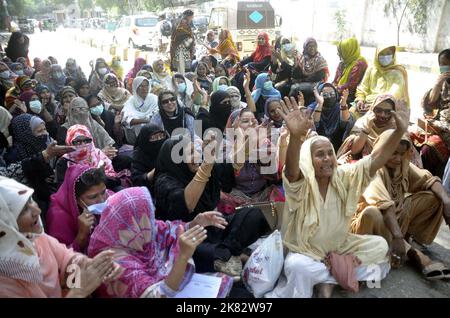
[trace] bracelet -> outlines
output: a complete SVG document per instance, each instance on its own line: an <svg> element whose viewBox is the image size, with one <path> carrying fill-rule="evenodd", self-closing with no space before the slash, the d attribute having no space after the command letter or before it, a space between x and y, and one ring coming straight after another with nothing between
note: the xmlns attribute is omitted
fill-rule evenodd
<svg viewBox="0 0 450 318"><path fill-rule="evenodd" d="M369 135L371 133L364 130L361 130L362 133L366 135Z"/></svg>
<svg viewBox="0 0 450 318"><path fill-rule="evenodd" d="M200 166L193 180L198 182L201 183L208 183L209 181L210 175L211 177L211 172L207 173L203 170L203 166Z"/></svg>
<svg viewBox="0 0 450 318"><path fill-rule="evenodd" d="M314 113L321 113L323 111L319 110L315 110L317 111L314 111Z"/></svg>

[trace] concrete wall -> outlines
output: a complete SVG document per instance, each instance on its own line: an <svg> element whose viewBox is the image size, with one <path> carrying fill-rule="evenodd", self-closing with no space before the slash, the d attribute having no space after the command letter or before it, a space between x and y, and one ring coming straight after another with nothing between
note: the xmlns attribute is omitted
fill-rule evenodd
<svg viewBox="0 0 450 318"><path fill-rule="evenodd" d="M435 51L438 52L448 48L450 48L450 0L446 0L441 19L441 23L440 28L438 35L437 40Z"/></svg>

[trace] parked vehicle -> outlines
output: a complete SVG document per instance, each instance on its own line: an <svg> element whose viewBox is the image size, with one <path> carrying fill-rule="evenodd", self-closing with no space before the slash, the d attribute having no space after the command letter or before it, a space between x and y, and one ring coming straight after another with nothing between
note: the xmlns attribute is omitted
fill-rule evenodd
<svg viewBox="0 0 450 318"><path fill-rule="evenodd" d="M231 33L236 44L238 51L245 55L253 52L256 46L257 37L258 33L263 31L268 33L271 41L274 42L276 38L280 33L280 29L282 22L281 17L275 14L274 10L270 2L260 2L240 1L235 4L231 4L227 6L212 8L209 21L209 29L218 33L221 29L228 29Z"/></svg>
<svg viewBox="0 0 450 318"><path fill-rule="evenodd" d="M144 15L126 16L122 18L113 34L113 43L121 45L127 45L133 48L148 48L154 50L158 49L159 43L157 33L158 16L149 14L150 15Z"/></svg>
<svg viewBox="0 0 450 318"><path fill-rule="evenodd" d="M34 25L31 19L23 18L19 18L18 20L18 24L21 31L21 32L26 33L34 33Z"/></svg>
<svg viewBox="0 0 450 318"><path fill-rule="evenodd" d="M49 18L47 19L43 19L43 30L54 31L56 31L56 23L55 19Z"/></svg>

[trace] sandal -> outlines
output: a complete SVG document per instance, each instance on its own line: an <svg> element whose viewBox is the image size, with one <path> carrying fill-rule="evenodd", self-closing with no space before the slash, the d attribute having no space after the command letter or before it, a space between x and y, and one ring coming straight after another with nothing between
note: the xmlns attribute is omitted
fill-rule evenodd
<svg viewBox="0 0 450 318"><path fill-rule="evenodd" d="M439 262L433 262L425 267L422 272L427 280L432 281L446 279L450 278L450 269L446 267L443 263Z"/></svg>

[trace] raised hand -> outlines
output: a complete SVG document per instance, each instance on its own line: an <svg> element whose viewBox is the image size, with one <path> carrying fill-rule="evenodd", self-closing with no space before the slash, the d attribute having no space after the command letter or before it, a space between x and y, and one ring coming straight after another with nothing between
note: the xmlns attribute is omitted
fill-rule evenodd
<svg viewBox="0 0 450 318"><path fill-rule="evenodd" d="M317 87L314 87L313 92L315 97L316 103L317 101L318 106L322 106L324 104L324 100L323 93L318 93Z"/></svg>
<svg viewBox="0 0 450 318"><path fill-rule="evenodd" d="M251 77L250 72L248 68L245 68L245 75L244 84L244 88L246 88L250 89L250 88L249 85L250 87Z"/></svg>
<svg viewBox="0 0 450 318"><path fill-rule="evenodd" d="M198 226L205 227L212 226L216 227L220 229L225 229L228 224L221 213L216 211L212 211L210 212L206 212L198 214L191 223L191 226L200 225Z"/></svg>
<svg viewBox="0 0 450 318"><path fill-rule="evenodd" d="M298 104L300 107L304 107L305 105L305 101L303 93L300 90L298 97Z"/></svg>
<svg viewBox="0 0 450 318"><path fill-rule="evenodd" d="M338 165L342 165L350 163L350 162L352 159L351 150L350 150L338 158L337 161Z"/></svg>
<svg viewBox="0 0 450 318"><path fill-rule="evenodd" d="M364 101L357 101L357 103L356 107L359 112L366 112L366 106Z"/></svg>
<svg viewBox="0 0 450 318"><path fill-rule="evenodd" d="M115 148L110 146L106 146L106 147L102 149L102 150L109 159L112 159L116 157L118 152Z"/></svg>
<svg viewBox="0 0 450 318"><path fill-rule="evenodd" d="M186 259L190 259L198 246L207 238L207 231L202 227L197 225L187 231L182 233L179 237L178 243L180 250L180 256Z"/></svg>
<svg viewBox="0 0 450 318"><path fill-rule="evenodd" d="M340 105L342 109L343 108L348 107L347 102L349 94L349 90L347 89L345 89L342 94L340 101Z"/></svg>
<svg viewBox="0 0 450 318"><path fill-rule="evenodd" d="M404 133L407 131L409 124L409 117L407 113L403 110L399 110L395 112L394 111L392 112L391 113L395 121L396 125L396 129L403 133Z"/></svg>
<svg viewBox="0 0 450 318"><path fill-rule="evenodd" d="M49 144L44 152L48 158L49 159L62 156L64 154L72 152L76 150L76 148L72 146L59 146L54 140L53 142Z"/></svg>
<svg viewBox="0 0 450 318"><path fill-rule="evenodd" d="M216 135L212 132L208 132L210 133L206 136L202 146L204 161L205 163L209 164L213 164L216 160L216 151L218 144L217 140L216 139Z"/></svg>
<svg viewBox="0 0 450 318"><path fill-rule="evenodd" d="M281 102L282 108L277 110L278 112L285 122L288 129L293 137L299 138L303 138L307 134L309 129L313 126L313 122L304 110L299 107L294 97L289 98L285 97Z"/></svg>

